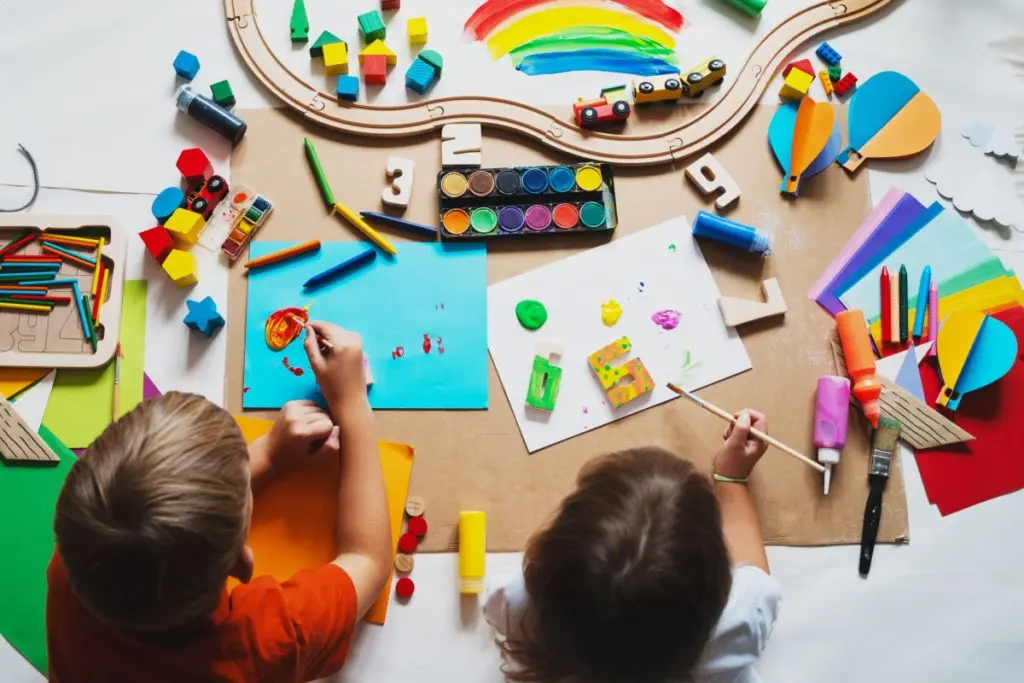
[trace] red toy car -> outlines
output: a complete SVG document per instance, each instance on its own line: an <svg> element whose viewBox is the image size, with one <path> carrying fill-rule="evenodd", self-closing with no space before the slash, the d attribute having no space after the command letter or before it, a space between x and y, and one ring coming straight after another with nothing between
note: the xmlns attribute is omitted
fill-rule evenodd
<svg viewBox="0 0 1024 683"><path fill-rule="evenodd" d="M630 116L631 108L628 102L621 100L609 104L605 96L591 101L585 101L580 99L573 105L573 109L577 125L583 128L592 128L603 124L624 122Z"/></svg>
<svg viewBox="0 0 1024 683"><path fill-rule="evenodd" d="M202 215L204 219L209 220L216 206L227 194L229 189L225 180L220 175L212 175L209 179L190 189L187 195L186 208Z"/></svg>

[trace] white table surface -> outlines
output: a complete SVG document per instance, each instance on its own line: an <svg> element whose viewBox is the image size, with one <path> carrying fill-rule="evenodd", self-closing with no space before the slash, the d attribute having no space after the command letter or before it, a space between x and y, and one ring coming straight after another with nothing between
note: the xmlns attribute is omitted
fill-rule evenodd
<svg viewBox="0 0 1024 683"><path fill-rule="evenodd" d="M944 519L927 502L913 458L904 458L912 542L906 547L879 547L869 580L856 576L857 548L769 548L773 572L784 587L784 608L760 668L764 680L777 683L1002 682L1024 678L1024 553L1019 520L1024 518L1024 494L1009 495ZM175 182L172 150L204 142L167 115L131 126L95 113L98 97L123 97L141 112L153 112L152 97L168 97L165 74L179 45L202 51L204 72L230 78L243 107L273 104L245 74L224 30L220 2L189 0L161 4L108 0L85 3L0 0L0 81L5 91L0 109L0 155L15 154L14 141L37 141L45 188L32 212L110 212L135 232L149 227L151 195L95 193L58 188L99 188L128 191ZM1024 121L1024 5L1018 0L906 0L881 15L828 38L862 79L883 68L904 71L934 97L943 113L943 134L931 153L870 173L875 198L894 184L930 202L935 196L921 169L938 156L972 153L959 136L961 126L976 122L997 123L1021 132ZM497 650L474 602L461 601L455 588L455 556L419 554L414 575L418 591L409 605L393 605L385 628L363 627L347 667L334 681L400 683L412 681L501 682ZM147 309L146 368L160 388L195 391L221 403L226 335L218 335L212 343L198 342L181 323L186 296L226 298L226 276L204 253L200 283L192 293L173 289L132 239L128 276L151 279ZM34 682L43 679L0 638L0 682ZM978 228L1011 268L1024 270L1024 239L1018 232L1001 237L989 228ZM518 568L519 554L489 555L489 581ZM29 177L21 159L0 162L0 181L19 184ZM688 18L717 10L717 0L689 0L676 3ZM0 184L0 206L11 206L27 194L26 188ZM1000 182L1024 192L1023 172L1000 168ZM107 159L90 163L96 140L112 140ZM26 102L47 101L36 116L27 114ZM771 0L771 6L800 4L799 0ZM719 47L743 54L743 43ZM52 31L64 37L59 45L48 41ZM59 139L56 149L44 141Z"/></svg>

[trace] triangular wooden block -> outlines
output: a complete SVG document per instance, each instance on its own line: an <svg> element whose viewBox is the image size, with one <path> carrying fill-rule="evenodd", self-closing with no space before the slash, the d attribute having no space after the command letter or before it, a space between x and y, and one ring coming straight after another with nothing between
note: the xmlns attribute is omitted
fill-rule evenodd
<svg viewBox="0 0 1024 683"><path fill-rule="evenodd" d="M393 67L397 62L397 57L395 53L389 49L382 40L375 40L365 47L358 55L360 63L364 63L365 56L380 55L385 57L388 65Z"/></svg>

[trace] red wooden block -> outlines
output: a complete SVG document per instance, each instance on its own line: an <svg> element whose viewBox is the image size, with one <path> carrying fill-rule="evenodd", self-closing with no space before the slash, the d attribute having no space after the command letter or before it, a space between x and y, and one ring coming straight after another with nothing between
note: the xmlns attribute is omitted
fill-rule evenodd
<svg viewBox="0 0 1024 683"><path fill-rule="evenodd" d="M399 550L404 553L411 553L415 552L418 546L418 539L413 533L405 533L399 538L398 545Z"/></svg>
<svg viewBox="0 0 1024 683"><path fill-rule="evenodd" d="M387 72L387 59L385 55L366 55L363 59L361 68L364 84L369 85L382 85L386 84Z"/></svg>
<svg viewBox="0 0 1024 683"><path fill-rule="evenodd" d="M834 92L840 96L844 96L850 92L855 86L858 79L852 72L847 72L834 86Z"/></svg>
<svg viewBox="0 0 1024 683"><path fill-rule="evenodd" d="M408 520L407 527L407 531L417 537L422 537L427 533L428 525L424 517L413 517Z"/></svg>
<svg viewBox="0 0 1024 683"><path fill-rule="evenodd" d="M179 155L176 166L184 179L191 185L203 182L209 179L213 172L213 167L206 154L199 148L190 148L185 150Z"/></svg>
<svg viewBox="0 0 1024 683"><path fill-rule="evenodd" d="M157 226L139 233L139 235L150 254L161 264L173 248L173 242L171 237L167 230L161 226Z"/></svg>
<svg viewBox="0 0 1024 683"><path fill-rule="evenodd" d="M400 598L406 599L412 596L415 590L415 583L408 577L401 577L396 583L396 595Z"/></svg>
<svg viewBox="0 0 1024 683"><path fill-rule="evenodd" d="M794 68L800 69L812 76L816 76L813 65L809 59L804 59L793 62L786 66L783 72L783 78Z"/></svg>
<svg viewBox="0 0 1024 683"><path fill-rule="evenodd" d="M381 10L399 10L401 5L401 0L381 0Z"/></svg>

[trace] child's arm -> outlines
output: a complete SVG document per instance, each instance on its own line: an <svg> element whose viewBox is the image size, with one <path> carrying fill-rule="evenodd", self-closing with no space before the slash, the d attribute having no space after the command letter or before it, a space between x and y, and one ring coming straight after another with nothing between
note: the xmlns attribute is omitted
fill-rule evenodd
<svg viewBox="0 0 1024 683"><path fill-rule="evenodd" d="M367 396L360 337L331 324L312 322L307 329L305 348L325 398L339 430L341 456L340 463L338 501L338 557L334 560L352 579L357 595L358 611L360 618L375 601L390 573L391 557L391 535L386 493L376 440L373 417ZM321 351L318 337L332 347L325 353Z"/></svg>
<svg viewBox="0 0 1024 683"><path fill-rule="evenodd" d="M734 565L753 565L769 573L769 566L765 550L762 530L752 498L746 484L715 480L716 495L721 509L724 536ZM714 463L714 473L727 478L746 480L766 449L766 443L750 437L751 424L762 431L766 430L766 421L761 413L751 410L744 410L739 414L735 427L730 424L723 435L725 442Z"/></svg>

